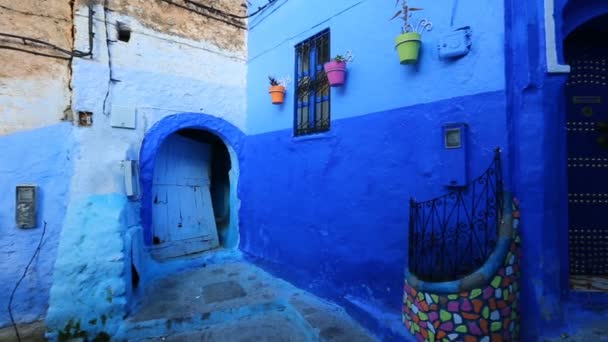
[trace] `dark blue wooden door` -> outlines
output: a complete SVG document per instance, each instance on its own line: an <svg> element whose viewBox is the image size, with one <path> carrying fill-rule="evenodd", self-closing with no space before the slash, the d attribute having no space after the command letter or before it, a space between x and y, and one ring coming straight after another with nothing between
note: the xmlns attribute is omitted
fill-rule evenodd
<svg viewBox="0 0 608 342"><path fill-rule="evenodd" d="M575 275L608 275L608 86L608 51L603 49L582 49L569 59L572 70L566 85L567 109L568 171L570 274Z"/></svg>

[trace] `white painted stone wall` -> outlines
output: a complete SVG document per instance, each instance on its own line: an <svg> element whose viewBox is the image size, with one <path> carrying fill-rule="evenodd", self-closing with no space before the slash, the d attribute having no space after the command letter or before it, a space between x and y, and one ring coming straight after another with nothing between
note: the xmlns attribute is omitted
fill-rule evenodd
<svg viewBox="0 0 608 342"><path fill-rule="evenodd" d="M183 112L204 113L222 118L243 130L246 122L245 113L246 47L236 52L224 50L211 44L164 34L141 24L135 18L108 11L97 5L95 9L94 32L94 55L92 59L74 59L72 66L72 107L75 123L80 111L93 113L93 124L89 127L75 127L74 132L74 174L70 181L70 199L64 225L61 234L47 319L48 337L55 340L67 325L78 326L91 337L100 332L113 334L119 327L128 309L128 278L130 263L129 247L125 244L127 229L139 225L136 206L127 205L121 160L138 159L141 145L147 130L165 116ZM88 49L88 9L83 7L78 9L75 19L76 34L75 49ZM127 108L136 114L136 129L113 128L109 123L116 107ZM131 30L130 42L117 41L116 22L127 24ZM83 302L88 310L81 308Z"/></svg>
<svg viewBox="0 0 608 342"><path fill-rule="evenodd" d="M63 75L54 79L4 79L0 80L0 104L2 107L0 118L0 136L12 133L35 129L58 123L63 116L64 110L68 108L69 98L69 90L66 86L69 82L67 75Z"/></svg>
<svg viewBox="0 0 608 342"><path fill-rule="evenodd" d="M123 192L123 181L120 161L127 158L137 159L140 146L146 131L156 122L165 116L181 112L204 113L222 118L243 130L245 126L245 108L246 52L229 52L207 43L194 41L153 31L138 23L136 19L109 12L106 19L103 8L96 6L95 11L95 46L93 59L75 59L73 63L73 110L76 116L78 111L89 111L94 113L93 126L76 129L77 161L75 167L75 175L72 181L72 195L78 197L102 193ZM136 129L111 128L110 117L114 106L127 107L136 113ZM81 8L76 17L76 49L86 49L88 45L87 19L87 8ZM117 41L116 22L125 23L132 29L130 42ZM109 44L109 55L111 59L112 77L118 82L109 82L110 69L104 20L108 22Z"/></svg>

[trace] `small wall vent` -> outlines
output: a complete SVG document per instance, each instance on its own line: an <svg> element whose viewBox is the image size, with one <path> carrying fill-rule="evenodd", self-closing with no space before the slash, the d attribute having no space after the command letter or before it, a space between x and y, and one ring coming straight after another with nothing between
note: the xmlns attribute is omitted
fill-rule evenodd
<svg viewBox="0 0 608 342"><path fill-rule="evenodd" d="M117 37L119 41L125 42L129 42L129 41L131 37L131 30L128 25L125 24L121 22L117 22Z"/></svg>
<svg viewBox="0 0 608 342"><path fill-rule="evenodd" d="M93 113L91 112L86 112L80 111L82 112L78 112L78 125L82 127L88 127L92 126L93 122Z"/></svg>

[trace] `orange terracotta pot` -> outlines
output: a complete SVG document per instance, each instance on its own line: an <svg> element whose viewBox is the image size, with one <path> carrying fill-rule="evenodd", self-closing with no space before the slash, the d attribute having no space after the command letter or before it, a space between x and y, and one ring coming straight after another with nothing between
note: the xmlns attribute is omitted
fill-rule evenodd
<svg viewBox="0 0 608 342"><path fill-rule="evenodd" d="M285 94L286 90L284 86L270 86L269 91L271 98L273 104L282 104L284 101Z"/></svg>

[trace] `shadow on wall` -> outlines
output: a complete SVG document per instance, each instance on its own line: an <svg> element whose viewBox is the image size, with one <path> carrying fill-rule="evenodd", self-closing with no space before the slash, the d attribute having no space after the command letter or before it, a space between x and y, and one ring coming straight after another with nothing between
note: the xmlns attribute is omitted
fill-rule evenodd
<svg viewBox="0 0 608 342"><path fill-rule="evenodd" d="M563 37L566 37L578 28L586 23L595 19L608 12L608 3L601 0L561 0L561 2L565 4L562 11L562 17L557 18L562 21L562 29Z"/></svg>
<svg viewBox="0 0 608 342"><path fill-rule="evenodd" d="M213 204L214 225L217 222L220 243L222 247L235 248L239 243L238 224L238 215L240 204L237 194L239 175L239 159L240 147L243 136L242 132L227 122L219 118L204 114L184 113L167 117L155 124L148 132L142 146L140 157L141 163L140 176L142 188L141 208L142 223L145 244L149 246L154 243L153 224L153 209L154 205L153 186L157 161L161 154L161 150L169 137L187 139L209 145L210 152L208 158L211 165L210 171L210 192Z"/></svg>
<svg viewBox="0 0 608 342"><path fill-rule="evenodd" d="M0 246L3 256L0 260L0 294L0 327L9 326L10 320L7 308L11 292L35 251L40 238L45 220L48 224L39 258L34 259L32 271L28 272L26 280L22 282L16 292L12 305L13 314L18 323L30 322L43 318L49 301L49 293L53 279L53 270L61 231L66 211L66 204L69 200L70 180L73 174L73 126L67 122L38 129L0 136L0 154L2 158L0 165L0 190L5 195L0 198ZM37 184L38 226L33 229L18 229L15 220L15 188L17 184Z"/></svg>
<svg viewBox="0 0 608 342"><path fill-rule="evenodd" d="M185 129L177 132L177 134L208 145L211 147L210 172L210 190L214 216L219 236L221 247L229 247L228 236L228 232L230 224L230 180L229 173L231 169L231 162L228 149L222 140L215 135L207 131L192 129Z"/></svg>
<svg viewBox="0 0 608 342"><path fill-rule="evenodd" d="M181 271L205 265L234 254L239 243L239 214L240 202L237 191L240 172L239 168L241 145L244 135L240 130L224 120L213 116L197 113L184 113L165 117L154 125L147 133L140 150L140 177L142 192L141 203L131 202L134 213L141 209L141 226L132 227L126 236L126 244L127 268L125 273L126 281L130 286L127 294L130 312L135 312L145 295L146 285L155 279L166 277ZM206 220L211 216L212 222L217 228L219 244L224 250L218 253L206 253L188 257L171 258L161 261L154 259L148 251L159 246L154 244L153 222L155 169L165 144L173 140L180 140L185 143L189 142L196 147L191 150L193 154L203 153L206 161L204 167L209 173L209 186L208 191L212 208L207 207ZM178 167L173 163L168 163L167 169L171 170ZM198 165L195 169L183 172L199 173ZM177 154L184 151L175 149L169 152Z"/></svg>
<svg viewBox="0 0 608 342"><path fill-rule="evenodd" d="M146 246L143 241L142 229L134 229L127 234L128 257L130 265L127 278L130 282L129 298L130 312L135 312L147 295L146 285L154 279L166 277L188 268L203 267L216 254L199 254L218 247L228 249L235 248L233 236L238 236L236 217L231 214L239 210L232 208L231 193L232 160L228 147L219 137L205 130L187 128L168 135L159 147L154 167L154 180L152 186L152 228L153 238L152 245ZM205 234L212 233L213 237L212 242L199 244L200 236L180 241L185 231L195 232L195 227L203 228ZM188 247L183 247L182 241L188 241ZM179 221L179 228L174 225Z"/></svg>

